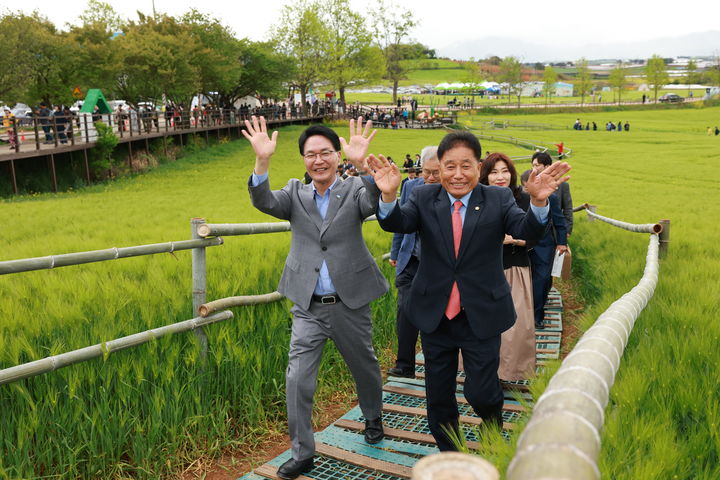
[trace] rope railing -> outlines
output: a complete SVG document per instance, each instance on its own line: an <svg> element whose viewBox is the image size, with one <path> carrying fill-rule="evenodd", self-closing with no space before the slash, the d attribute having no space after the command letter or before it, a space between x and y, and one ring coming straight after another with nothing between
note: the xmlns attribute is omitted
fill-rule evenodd
<svg viewBox="0 0 720 480"><path fill-rule="evenodd" d="M233 318L233 312L225 310L209 317L198 317L149 330L79 349L4 369L0 371L0 385L9 383L47 373L67 366L101 357L107 358L110 354L129 348L144 344L166 335L184 332L197 329L204 326Z"/></svg>
<svg viewBox="0 0 720 480"><path fill-rule="evenodd" d="M659 234L663 231L663 227L660 223L634 224L617 220L597 214L589 209L587 209L587 215L592 218L602 221L622 229L637 233L646 233Z"/></svg>
<svg viewBox="0 0 720 480"><path fill-rule="evenodd" d="M508 480L572 479L579 480L600 479L600 473L597 463L601 446L600 434L604 421L604 410L609 400L609 393L620 365L621 358L636 320L653 295L658 281L659 265L659 237L654 232L650 237L643 276L635 287L612 304L583 336L555 374L534 407L532 415L518 441L516 452L508 468L507 475Z"/></svg>

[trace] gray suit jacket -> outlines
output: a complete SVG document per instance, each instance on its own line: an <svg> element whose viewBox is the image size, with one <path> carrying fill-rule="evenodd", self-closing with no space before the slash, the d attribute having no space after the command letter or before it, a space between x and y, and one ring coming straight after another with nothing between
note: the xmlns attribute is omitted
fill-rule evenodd
<svg viewBox="0 0 720 480"><path fill-rule="evenodd" d="M290 221L292 233L291 246L278 287L279 292L304 309L309 307L322 262L326 261L329 273L338 295L345 305L352 309L360 308L388 291L388 284L366 246L362 234L362 226L364 219L375 213L378 205L380 192L374 183L360 177L349 177L345 180L339 180L332 191L326 217L322 219L315 203L312 184L307 185L296 179L291 179L281 190L271 191L267 180L254 188L249 180L249 189L253 205L259 210L277 218Z"/></svg>

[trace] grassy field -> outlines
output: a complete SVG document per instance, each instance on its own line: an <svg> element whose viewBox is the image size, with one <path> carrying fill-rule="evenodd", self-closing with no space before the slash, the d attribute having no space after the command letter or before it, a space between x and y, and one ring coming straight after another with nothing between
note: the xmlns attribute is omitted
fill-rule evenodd
<svg viewBox="0 0 720 480"><path fill-rule="evenodd" d="M559 138L574 150L571 186L574 203L596 203L600 214L634 223L650 223L666 217L672 220L670 254L661 264L660 280L654 297L638 319L613 388L602 438L601 471L604 479L720 479L720 388L717 381L720 376L717 348L720 332L718 300L720 296L720 248L715 240L718 234L716 219L720 218L717 167L720 157L720 137L706 136L705 127L719 122L720 107L679 111L579 114L529 115L515 118L565 126L579 116L583 122L631 121L631 132L580 131L548 132L548 138ZM571 239L576 273L581 273L582 289L589 306L582 322L585 329L615 300L636 285L643 273L648 235L630 233L599 222L590 224L579 215ZM485 451L504 466L509 459L508 450ZM483 118L473 118L480 124Z"/></svg>
<svg viewBox="0 0 720 480"><path fill-rule="evenodd" d="M211 348L208 366L201 369L193 334L184 334L111 356L105 361L93 361L0 388L0 478L32 478L62 474L69 478L151 478L174 472L201 456L213 455L229 445L250 445L264 434L284 427L284 379L289 331L288 303L235 309L236 319L207 328ZM151 243L189 238L191 217L204 217L213 222L273 221L251 207L245 183L255 160L245 140L216 146L145 174L62 194L22 196L0 203L0 260ZM189 251L171 255L153 256L0 277L0 367L7 367L192 317ZM272 292L276 287L289 245L288 233L228 238L225 246L208 249L208 298ZM399 160L442 138L442 131L382 130L375 139L373 151L390 155ZM291 177L301 177L305 171L295 143L301 127L283 128L271 173L272 186L280 188ZM352 389L349 374L332 346L320 373L320 399L326 401ZM378 351L387 366L394 347L394 297L389 295L374 303ZM368 245L377 257L390 250L390 237L372 223L365 226ZM487 148L503 149L503 143L487 143ZM514 155L528 152L509 145ZM384 265L385 273L392 279L393 271Z"/></svg>
<svg viewBox="0 0 720 480"><path fill-rule="evenodd" d="M392 94L346 92L347 103L359 102L365 104L371 104L388 105L392 104ZM424 94L422 95L412 95L420 105L447 105L447 102L456 97L460 103L467 97L463 95L434 95ZM506 105L517 105L517 96L512 96L509 102L506 95L493 99L475 96L475 108L481 108L485 106ZM641 92L637 90L627 90L622 93L621 102L636 101L641 101L643 93L650 99L654 98L654 92ZM570 97L551 97L548 101L549 105L579 104L582 99L578 96ZM595 101L606 105L616 102L615 92L602 92L602 98L595 97ZM521 104L545 104L547 100L543 97L521 97ZM659 91L658 98L666 93L675 93L683 97L688 97L688 90L663 90ZM694 89L692 94L696 97L702 97L705 93L704 89ZM583 102L588 103L593 101L593 96L586 96Z"/></svg>
<svg viewBox="0 0 720 480"><path fill-rule="evenodd" d="M720 479L720 394L717 355L720 257L715 221L720 213L716 164L720 159L720 137L705 136L705 127L718 123L720 108L663 111L525 115L513 118L559 126L571 125L579 115L582 122L630 121L631 132L539 131L508 130L504 133L551 143L562 141L574 151L572 189L575 203L594 202L602 215L642 224L664 218L672 219L671 253L663 262L657 294L635 325L606 413L601 464L604 479ZM287 302L235 310L236 319L207 328L211 347L207 366L201 367L192 334L186 334L0 388L0 478L154 478L175 473L200 456L215 455L229 445L250 445L269 431L283 429L284 407L283 382L289 330ZM142 175L63 194L22 197L0 203L0 260L189 238L189 218L200 216L212 222L273 221L251 207L245 185L254 160L245 142L231 142L192 155ZM170 255L137 258L0 277L0 367L5 367L191 317L189 251ZM585 327L641 278L648 237L578 218L570 241L588 309L582 320ZM274 291L289 244L288 234L228 238L224 246L208 249L209 298ZM441 139L442 131L387 130L379 133L371 150L401 158ZM279 150L270 169L274 188L303 173L295 143L300 127L282 129ZM394 297L389 295L374 303L375 339L381 359L387 366L394 342ZM338 391L352 391L349 373L331 346L321 368L319 398L326 401ZM390 238L374 224L365 226L367 244L376 257L389 250ZM483 452L503 467L510 460L511 448L489 448ZM508 145L483 142L483 149L512 152ZM472 117L463 119L476 127L492 117Z"/></svg>

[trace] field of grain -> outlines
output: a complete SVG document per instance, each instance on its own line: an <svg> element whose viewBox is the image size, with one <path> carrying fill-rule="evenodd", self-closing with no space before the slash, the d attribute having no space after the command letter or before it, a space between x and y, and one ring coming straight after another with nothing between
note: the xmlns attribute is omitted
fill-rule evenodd
<svg viewBox="0 0 720 480"><path fill-rule="evenodd" d="M706 126L720 123L720 107L700 109L516 116L517 120L565 126L575 121L630 121L631 132L508 129L507 134L552 143L563 142L573 150L572 194L576 203L595 203L600 214L641 224L667 218L672 220L670 255L663 261L657 293L636 323L606 413L601 467L604 477L616 479L684 478L713 479L720 477L720 397L717 355L720 257L715 220L719 217L717 167L720 162L720 137L706 136ZM212 456L233 445L250 445L269 431L284 428L284 380L289 324L288 302L234 309L236 319L207 328L211 348L206 366L199 361L199 350L190 332L0 388L0 478L154 478L175 473L200 456ZM254 160L245 141L215 146L144 174L67 193L20 197L0 203L0 260L190 238L190 217L203 217L212 222L274 221L251 207L245 185ZM0 368L10 366L192 317L189 253L166 254L0 277ZM596 222L591 225L579 216L570 241L587 308L582 320L585 326L638 281L643 270L647 238ZM225 245L208 249L208 298L271 292L276 286L289 243L288 233L228 238ZM389 154L399 160L442 138L441 131L381 130L370 151ZM282 128L278 150L269 171L274 188L304 173L295 142L301 127ZM392 293L374 303L375 342L383 363L388 364L394 341L394 299ZM331 345L321 366L319 400L323 402L339 391L352 391L350 375ZM378 257L389 249L390 236L369 223L364 229L369 249ZM506 466L513 449L489 447L484 453ZM519 154L527 151L506 144L483 142L483 149ZM460 117L474 129L492 117Z"/></svg>

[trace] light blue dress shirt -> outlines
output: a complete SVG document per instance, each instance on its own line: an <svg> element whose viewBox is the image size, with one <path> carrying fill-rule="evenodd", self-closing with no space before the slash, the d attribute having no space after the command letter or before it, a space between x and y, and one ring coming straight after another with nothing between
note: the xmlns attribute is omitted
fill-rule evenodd
<svg viewBox="0 0 720 480"><path fill-rule="evenodd" d="M549 203L543 207L538 207L530 203L530 208L533 213L540 224L546 224L549 212ZM383 202L381 197L379 202L379 206L377 214L378 218L385 219L390 213L397 203L397 199L389 203ZM469 199L472 193L472 191L459 199L463 204L460 209L460 213L463 225ZM450 210L451 216L454 209L454 203L457 199L447 192L450 202Z"/></svg>
<svg viewBox="0 0 720 480"><path fill-rule="evenodd" d="M336 290L331 280L326 262L323 260L319 273L319 277L314 290L314 295L323 295L336 293ZM327 212L330 200L330 195L332 190L339 180L336 178L335 182L328 188L324 195L319 195L313 182L314 200L321 217L324 221ZM268 179L268 173L261 175L257 175L253 172L251 180L252 187L255 187L261 183Z"/></svg>

